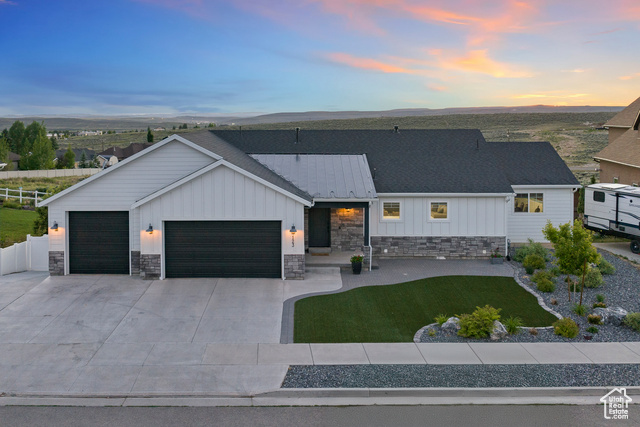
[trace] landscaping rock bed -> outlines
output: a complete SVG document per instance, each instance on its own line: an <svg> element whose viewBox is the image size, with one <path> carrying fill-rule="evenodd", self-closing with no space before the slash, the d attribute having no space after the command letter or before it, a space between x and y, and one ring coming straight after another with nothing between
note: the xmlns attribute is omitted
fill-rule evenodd
<svg viewBox="0 0 640 427"><path fill-rule="evenodd" d="M496 342L609 342L640 341L640 333L624 326L615 326L610 324L598 325L589 324L586 316L579 316L572 311L573 305L579 301L579 292L572 296L572 301L568 300L568 287L564 281L566 276L562 275L556 279L556 288L554 292L546 293L537 291L535 283L531 282L530 278L520 263L510 262L515 271L516 279L533 293L540 296L545 304L552 310L565 317L571 318L578 324L580 331L576 338L570 339L555 335L552 328L536 328L537 335L530 334L528 327L522 329L520 333L515 335L509 335ZM593 313L592 305L596 302L596 295L601 294L605 296L605 302L608 308L620 307L629 312L640 312L640 270L627 261L619 258L605 251L599 251L600 255L617 269L613 275L604 275L604 284L597 288L584 288L583 304L587 309L587 314ZM422 334L416 337L416 342L492 342L489 338L472 340L458 336L455 330L443 330L436 324L423 330ZM586 331L589 326L596 326L600 332L592 334ZM429 329L436 330L435 335L430 335ZM554 265L549 261L546 268L550 268ZM557 305L552 304L552 300L557 300Z"/></svg>

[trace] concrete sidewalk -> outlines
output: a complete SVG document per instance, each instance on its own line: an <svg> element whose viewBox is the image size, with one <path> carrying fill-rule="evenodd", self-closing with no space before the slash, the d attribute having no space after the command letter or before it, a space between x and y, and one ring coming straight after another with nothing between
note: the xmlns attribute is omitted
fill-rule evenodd
<svg viewBox="0 0 640 427"><path fill-rule="evenodd" d="M194 394L240 396L249 396L279 390L289 365L442 364L640 364L640 342L622 343L472 343L468 344L446 343L430 343L298 344L212 344L160 343L50 344L24 343L3 344L0 348L0 392L12 394L95 395L189 395Z"/></svg>

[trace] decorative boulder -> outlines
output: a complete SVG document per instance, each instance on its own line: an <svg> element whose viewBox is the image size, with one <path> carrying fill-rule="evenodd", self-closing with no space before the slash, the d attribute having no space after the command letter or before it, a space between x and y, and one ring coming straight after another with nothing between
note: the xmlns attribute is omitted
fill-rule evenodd
<svg viewBox="0 0 640 427"><path fill-rule="evenodd" d="M626 310L620 307L606 308L598 307L593 310L594 314L601 316L603 324L610 324L616 326L620 326L624 318L627 314Z"/></svg>
<svg viewBox="0 0 640 427"><path fill-rule="evenodd" d="M460 328L459 322L459 318L455 317L450 317L446 322L442 324L441 329L442 331L447 332L457 333L457 332Z"/></svg>
<svg viewBox="0 0 640 427"><path fill-rule="evenodd" d="M502 323L497 320L495 320L493 324L493 329L490 335L490 340L495 341L505 338L508 334L508 333L505 327Z"/></svg>

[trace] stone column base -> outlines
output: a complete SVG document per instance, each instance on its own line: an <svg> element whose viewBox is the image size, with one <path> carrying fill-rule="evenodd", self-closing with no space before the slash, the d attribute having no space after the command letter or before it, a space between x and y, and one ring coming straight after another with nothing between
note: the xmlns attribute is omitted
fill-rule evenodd
<svg viewBox="0 0 640 427"><path fill-rule="evenodd" d="M284 255L284 275L285 279L304 280L305 266L305 255L303 254L301 255Z"/></svg>
<svg viewBox="0 0 640 427"><path fill-rule="evenodd" d="M60 276L64 275L64 251L49 251L49 271L51 276Z"/></svg>
<svg viewBox="0 0 640 427"><path fill-rule="evenodd" d="M132 275L136 275L140 274L140 251L131 251L131 273Z"/></svg>
<svg viewBox="0 0 640 427"><path fill-rule="evenodd" d="M160 278L161 272L161 254L141 254L140 257L140 276L144 279L152 280Z"/></svg>

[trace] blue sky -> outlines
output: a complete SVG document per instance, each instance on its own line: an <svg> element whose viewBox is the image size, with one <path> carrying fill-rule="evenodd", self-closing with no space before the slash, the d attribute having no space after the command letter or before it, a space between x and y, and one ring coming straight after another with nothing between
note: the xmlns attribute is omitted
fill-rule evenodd
<svg viewBox="0 0 640 427"><path fill-rule="evenodd" d="M547 104L552 105L627 105L640 95L640 58L635 49L640 41L640 3L636 0L562 0L550 1L488 0L129 0L0 0L0 50L5 58L0 69L0 115L55 114L214 114L325 110L368 110Z"/></svg>

